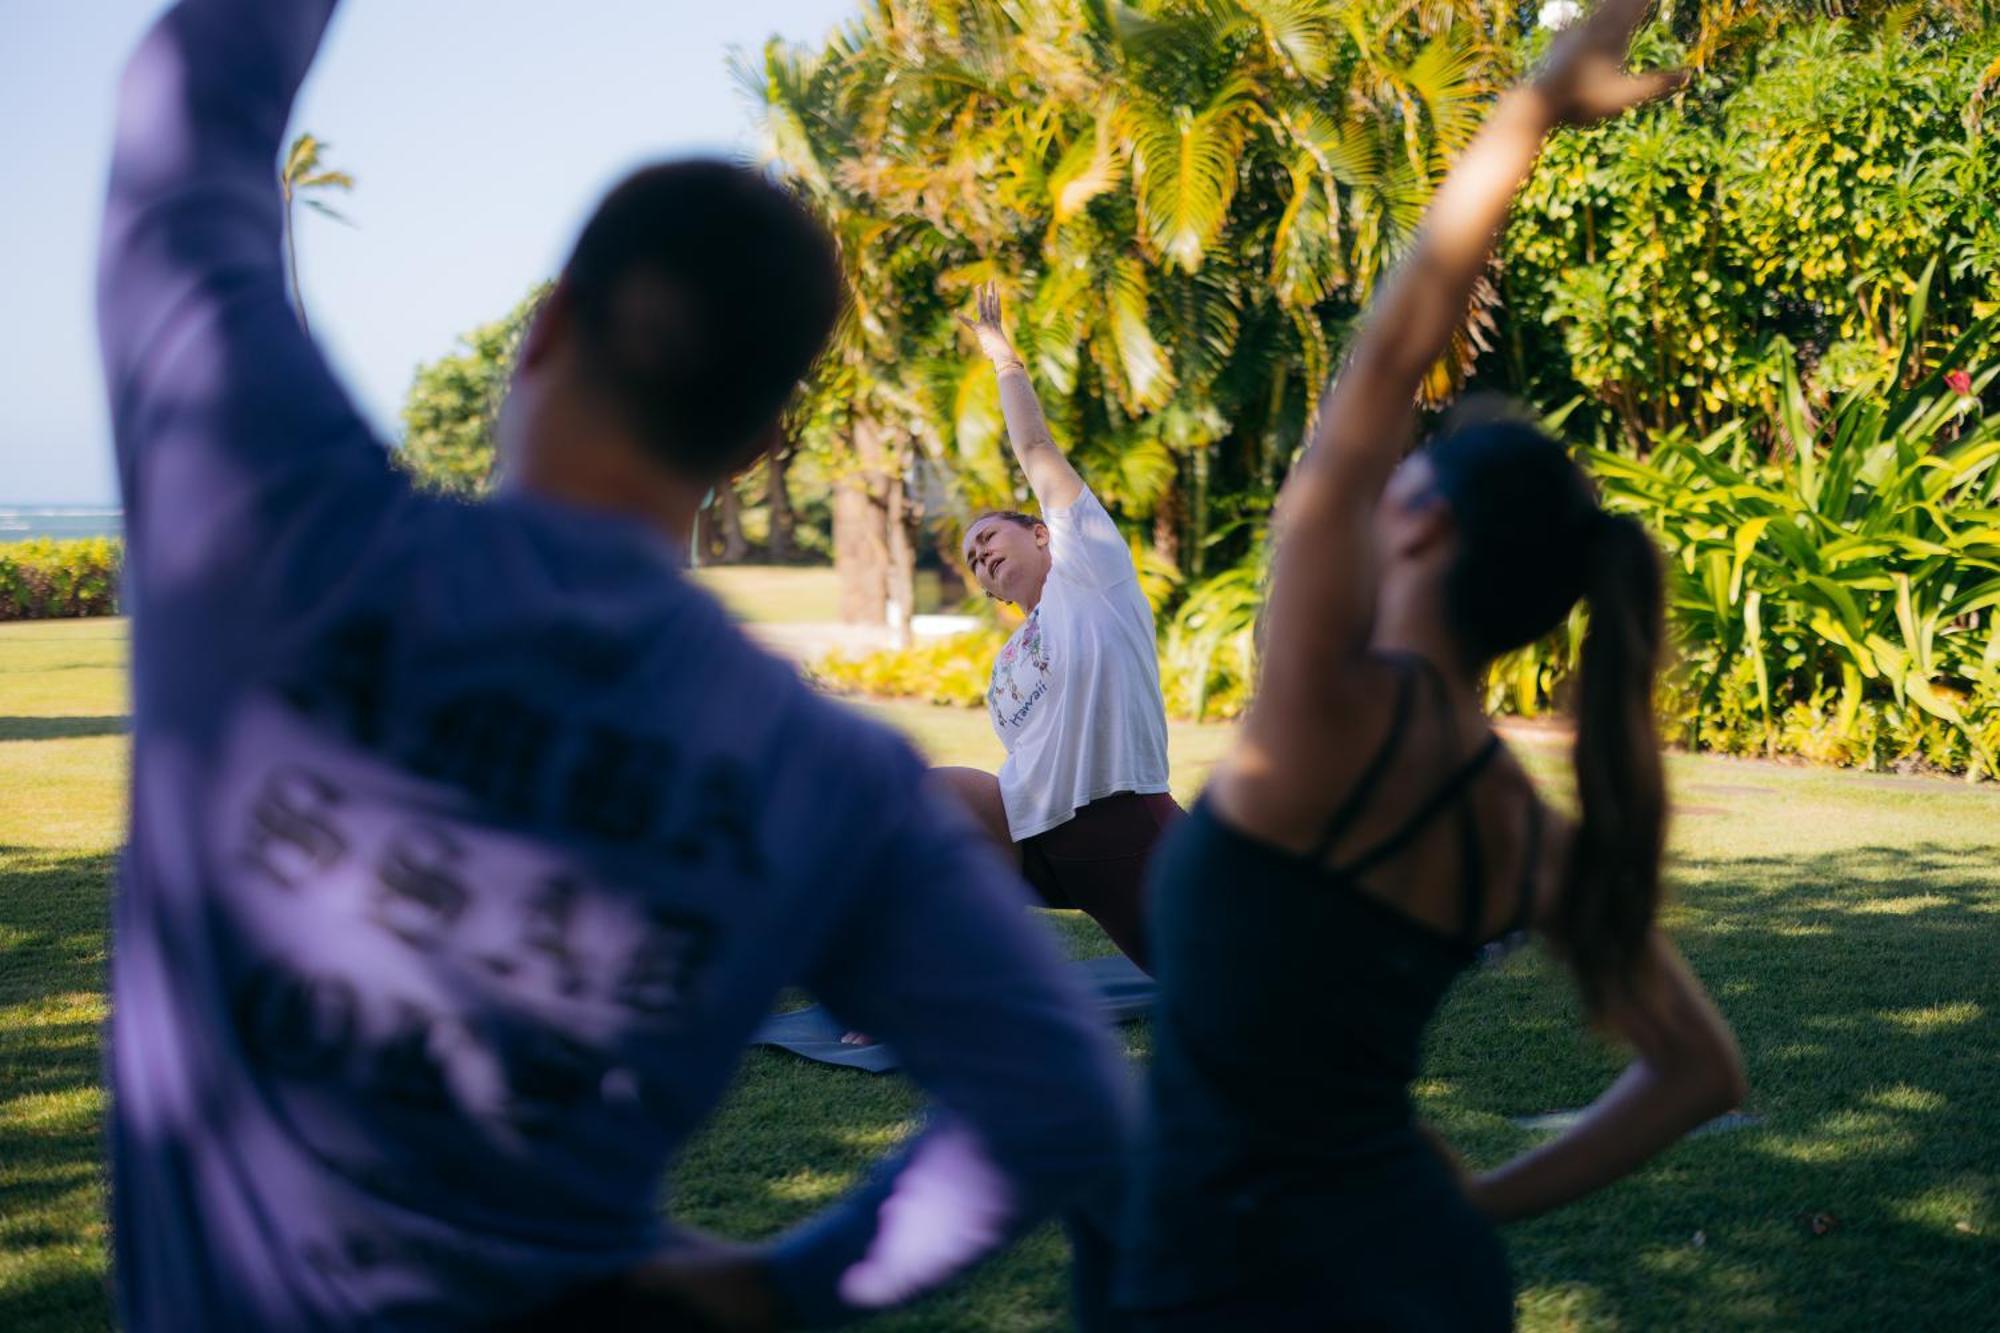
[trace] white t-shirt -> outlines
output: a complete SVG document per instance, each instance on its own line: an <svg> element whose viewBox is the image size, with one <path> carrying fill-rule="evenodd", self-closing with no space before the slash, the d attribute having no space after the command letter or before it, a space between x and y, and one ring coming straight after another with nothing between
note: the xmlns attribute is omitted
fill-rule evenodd
<svg viewBox="0 0 2000 1333"><path fill-rule="evenodd" d="M1042 518L1050 532L1052 565L1040 602L997 655L987 697L993 726L1008 753L998 779L1012 837L1017 843L1068 821L1083 805L1118 792L1157 793L1168 791L1167 734L1152 613L1140 589L1129 547L1098 499L1086 488L1068 508L1046 509Z"/></svg>

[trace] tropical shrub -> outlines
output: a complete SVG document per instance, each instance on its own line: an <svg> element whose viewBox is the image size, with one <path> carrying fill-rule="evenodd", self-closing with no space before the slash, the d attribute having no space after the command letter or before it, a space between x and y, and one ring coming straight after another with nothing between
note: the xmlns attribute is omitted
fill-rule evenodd
<svg viewBox="0 0 2000 1333"><path fill-rule="evenodd" d="M1911 5L1872 21L1783 22L1777 11L1714 4L1707 22L1738 21L1756 41L1754 58L1709 63L1695 96L1553 140L1521 196L1500 263L1505 310L1485 374L1497 385L1545 403L1580 395L1624 450L1641 450L1650 435L1680 426L1703 433L1739 415L1772 411L1779 377L1789 368L1815 401L1882 381L1895 362L1910 294L1933 257L1942 255L1923 314L1922 341L1945 346L1990 308L2000 281L2000 141L1988 119L2000 33ZM1684 46L1657 29L1651 36L1660 59L1705 61L1704 27Z"/></svg>
<svg viewBox="0 0 2000 1333"><path fill-rule="evenodd" d="M487 489L494 467L493 425L521 339L534 312L547 291L546 284L536 288L503 318L477 327L462 335L455 350L418 368L402 410L404 437L395 457L424 487L441 492L469 496Z"/></svg>
<svg viewBox="0 0 2000 1333"><path fill-rule="evenodd" d="M1007 637L1006 631L994 629L974 631L919 643L905 649L895 649L857 656L832 655L813 664L809 674L820 687L836 693L912 699L934 704L967 707L983 707L994 660Z"/></svg>
<svg viewBox="0 0 2000 1333"><path fill-rule="evenodd" d="M1794 704L1830 700L1839 730L1853 729L1869 706L1922 712L1958 737L1948 745L1925 742L1926 751L1967 754L1975 767L2000 775L1990 734L2000 690L2000 414L1985 414L1976 395L2000 375L1998 362L1966 376L1960 393L1935 372L1908 389L1866 387L1849 394L1814 421L1795 383L1788 384L1779 421L1782 448L1763 458L1740 421L1698 439L1681 432L1658 442L1646 461L1600 451L1590 458L1611 506L1636 514L1659 534L1669 556L1671 622L1685 673L1700 685L1691 743L1703 744L1702 727L1727 696L1740 692L1761 720L1766 752L1774 752ZM1982 337L1990 322L1970 332L1960 346Z"/></svg>
<svg viewBox="0 0 2000 1333"><path fill-rule="evenodd" d="M1353 313L1406 242L1431 188L1477 125L1484 97L1515 70L1520 19L1510 7L1469 0L1414 7L1376 0L1340 9L1285 0L1028 0L884 0L815 50L774 43L739 61L739 77L761 113L768 155L840 238L854 309L811 395L827 443L873 476L924 460L952 487L956 514L1022 503L1021 483L1007 458L992 370L964 344L951 316L977 282L1000 284L1016 341L1035 374L1053 433L1113 512L1146 536L1186 582L1227 568L1248 552L1248 529L1230 527L1269 499ZM1490 291L1431 390L1442 395L1462 376L1491 322Z"/></svg>
<svg viewBox="0 0 2000 1333"><path fill-rule="evenodd" d="M1980 397L2000 380L2000 361L1971 361L2000 330L1996 315L1972 327L1928 373L1916 374L1914 333L1884 384L1864 385L1815 414L1795 377L1783 374L1777 418L1741 417L1701 437L1680 429L1656 438L1644 460L1601 448L1583 451L1610 508L1638 515L1660 540L1667 567L1673 660L1657 698L1665 739L1688 748L1735 754L1792 755L1843 765L1929 768L2000 777L2000 412L1987 412ZM1162 680L1171 713L1193 719L1236 716L1253 688L1262 567L1252 559L1196 585L1162 626ZM1000 634L848 663L828 678L848 689L977 704ZM1580 607L1554 635L1495 662L1486 687L1493 712L1530 716L1563 705L1588 619ZM1924 283L1904 314L1905 329L1921 327Z"/></svg>
<svg viewBox="0 0 2000 1333"><path fill-rule="evenodd" d="M0 621L87 617L115 614L122 549L122 543L110 538L59 540L45 538L0 545Z"/></svg>
<svg viewBox="0 0 2000 1333"><path fill-rule="evenodd" d="M1182 603L1163 634L1160 666L1163 692L1170 715L1197 721L1240 716L1254 690L1257 670L1257 635L1264 594L1264 571L1261 561L1253 558L1199 584Z"/></svg>
<svg viewBox="0 0 2000 1333"><path fill-rule="evenodd" d="M800 457L877 526L924 522L944 544L966 513L1026 498L1006 452L993 378L950 319L974 284L997 279L1056 436L1145 555L1171 708L1188 716L1233 716L1251 688L1265 515L1349 328L1495 91L1529 65L1548 39L1534 6L1485 0L1335 5L1303 0L878 0L818 47L772 44L737 60L775 168L824 218L840 242L852 307L797 412ZM1437 403L1468 382L1562 410L1615 503L1645 517L1674 558L1674 634L1683 661L1660 695L1670 732L1693 747L1987 769L1996 750L1988 530L1993 499L1977 329L2000 292L2000 35L1984 0L1865 1L1807 8L1784 0L1699 0L1665 7L1638 41L1642 64L1691 63L1702 77L1670 105L1552 140L1475 307L1426 392ZM1562 703L1584 625L1579 615L1555 635L1496 664L1487 689L1495 709L1529 715ZM948 650L931 644L836 676L975 702L984 684L984 652L947 688L918 669ZM486 411L492 379L419 383L439 410L410 420L411 459L454 451L421 438Z"/></svg>

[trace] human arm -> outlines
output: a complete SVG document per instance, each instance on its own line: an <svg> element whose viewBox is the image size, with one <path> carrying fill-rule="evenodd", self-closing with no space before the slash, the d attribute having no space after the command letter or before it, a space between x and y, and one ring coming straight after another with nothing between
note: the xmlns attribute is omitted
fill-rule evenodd
<svg viewBox="0 0 2000 1333"><path fill-rule="evenodd" d="M1375 578L1370 559L1371 521L1388 480L1412 440L1415 392L1459 325L1518 187L1530 170L1547 133L1557 125L1587 123L1616 114L1678 84L1678 74L1627 75L1621 61L1649 0L1608 0L1584 22L1560 36L1537 77L1504 95L1435 193L1411 250L1375 298L1342 368L1316 412L1313 433L1280 498L1278 539L1265 630L1267 643L1258 706L1282 719L1293 719L1328 696L1365 650L1374 615Z"/></svg>
<svg viewBox="0 0 2000 1333"><path fill-rule="evenodd" d="M249 568L302 513L323 508L338 488L308 483L327 464L354 464L386 481L384 457L304 333L287 300L281 250L284 219L275 166L292 103L333 11L333 0L184 0L163 15L132 56L121 79L98 280L99 331L126 515L129 563L140 582L170 564L183 588L189 578L222 583Z"/></svg>
<svg viewBox="0 0 2000 1333"><path fill-rule="evenodd" d="M993 364L998 381L1000 401L1011 448L1036 497L1045 510L1068 508L1085 489L1082 479L1052 439L1025 365L1010 343L1002 325L999 297L990 283L976 294L976 318L957 317Z"/></svg>
<svg viewBox="0 0 2000 1333"><path fill-rule="evenodd" d="M1606 1026L1632 1044L1637 1057L1575 1124L1558 1137L1469 1182L1468 1195L1478 1209L1501 1223L1536 1216L1585 1196L1625 1176L1706 1121L1741 1103L1747 1089L1741 1058L1729 1027L1671 944L1656 929L1648 943L1641 967L1646 983L1608 1006L1602 1017Z"/></svg>
<svg viewBox="0 0 2000 1333"><path fill-rule="evenodd" d="M1114 1164L1127 1123L1124 1075L1097 1008L1058 959L1047 931L1025 911L1026 891L960 811L914 789L899 802L906 811L874 857L856 864L867 889L806 983L846 1026L863 1029L888 1044L941 1111L924 1134L882 1164L856 1192L775 1243L768 1268L791 1317L811 1324L888 1307L950 1279L1012 1240Z"/></svg>

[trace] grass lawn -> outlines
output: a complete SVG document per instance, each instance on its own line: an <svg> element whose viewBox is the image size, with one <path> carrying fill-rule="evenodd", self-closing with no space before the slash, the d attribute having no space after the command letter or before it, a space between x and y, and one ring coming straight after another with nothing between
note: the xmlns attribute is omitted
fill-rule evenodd
<svg viewBox="0 0 2000 1333"><path fill-rule="evenodd" d="M737 614L772 624L794 624L836 621L839 587L832 567L752 566L705 566L695 576ZM941 600L953 592L934 570L917 570L914 590L918 614L950 609Z"/></svg>
<svg viewBox="0 0 2000 1333"><path fill-rule="evenodd" d="M838 594L836 579L831 567L711 566L699 570L697 577L724 603L741 615L773 623L799 623L835 620Z"/></svg>
<svg viewBox="0 0 2000 1333"><path fill-rule="evenodd" d="M2000 1283L2000 796L1988 787L1677 758L1673 930L1737 1028L1749 1063L1758 1127L1700 1137L1627 1182L1561 1214L1509 1231L1524 1329L1838 1329L1994 1327ZM124 624L106 620L0 627L0 1330L103 1328L108 1323L100 1136L104 1105L98 1074L108 875L122 828ZM679 1216L735 1235L765 1234L832 1198L909 1125L916 1101L902 1084L753 1051L711 1129L691 1147L677 1181ZM1579 1031L1567 986L1532 954L1475 975L1454 995L1427 1063L1423 1108L1478 1161L1490 1162L1533 1141L1508 1119L1586 1102L1616 1069L1616 1056ZM1030 1329L1062 1326L1062 1251L1047 1231L989 1266L960 1288L880 1325L900 1329ZM941 760L992 764L998 753L981 713L888 704L871 708ZM1224 728L1174 728L1176 787L1189 797L1228 739ZM814 620L817 592L757 573L781 615ZM1107 947L1086 920L1051 916L1079 954ZM1531 743L1529 761L1556 773L1561 752ZM737 587L737 604L758 607L757 592ZM1127 1029L1134 1051L1144 1051L1144 1028ZM1805 1222L1817 1213L1831 1220L1822 1236Z"/></svg>

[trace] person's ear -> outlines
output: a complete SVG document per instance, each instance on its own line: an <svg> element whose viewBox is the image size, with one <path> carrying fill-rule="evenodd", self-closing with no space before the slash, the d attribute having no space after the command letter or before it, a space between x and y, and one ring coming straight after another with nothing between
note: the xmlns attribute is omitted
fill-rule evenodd
<svg viewBox="0 0 2000 1333"><path fill-rule="evenodd" d="M1397 533L1398 554L1413 558L1425 556L1445 547L1456 539L1456 526L1450 504L1439 492L1427 489L1411 499L1404 507Z"/></svg>
<svg viewBox="0 0 2000 1333"><path fill-rule="evenodd" d="M1046 548L1050 543L1050 534L1046 525L1038 522L1034 528L1034 535L1035 543L1038 548Z"/></svg>

